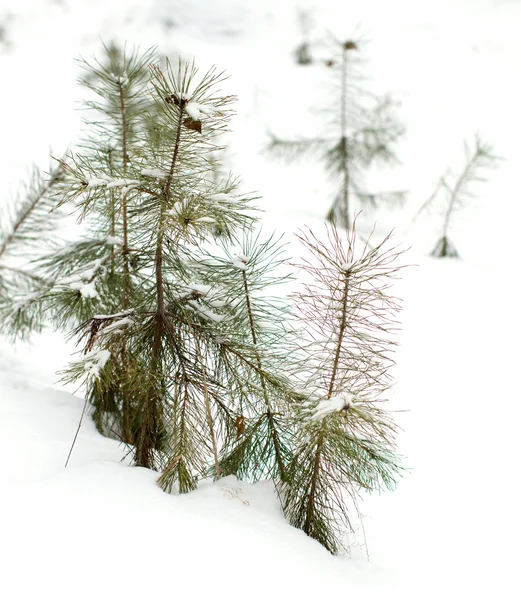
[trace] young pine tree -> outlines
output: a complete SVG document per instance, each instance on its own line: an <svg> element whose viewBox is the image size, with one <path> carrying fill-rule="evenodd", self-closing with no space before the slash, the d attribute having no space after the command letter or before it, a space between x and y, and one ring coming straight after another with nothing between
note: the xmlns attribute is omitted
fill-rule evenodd
<svg viewBox="0 0 521 600"><path fill-rule="evenodd" d="M359 490L371 491L394 487L401 470L395 450L396 425L382 405L391 381L389 371L392 365L393 335L397 328L395 316L400 307L398 300L388 293L388 288L400 269L396 262L400 254L395 248L386 249L387 239L369 251L367 244L358 250L354 228L341 235L334 226L328 229L328 243L321 242L311 233L301 235L301 241L311 255L302 266L311 280L296 296L296 305L304 330L297 352L299 356L297 377L303 400L297 408L298 427L294 443L292 460L288 468L283 497L284 512L292 524L306 532L334 554L342 547L345 528L351 526L350 503L355 506Z"/></svg>
<svg viewBox="0 0 521 600"><path fill-rule="evenodd" d="M72 381L85 381L98 414L123 440L131 444L135 465L164 470L158 482L165 489L191 490L205 474L242 473L254 480L267 472L280 474L287 462L285 422L275 414L288 385L283 378L270 373L280 332L265 333L259 317L268 310L258 296L264 284L260 283L277 252L272 245L247 242L238 257L231 257L229 245L254 222L249 198L238 194L236 179L215 180L214 157L219 155L217 141L228 126L231 97L220 95L217 88L223 78L213 70L200 78L194 65L181 63L174 69L168 62L166 68L150 65L148 88L143 87L131 97L140 110L117 112L121 79L126 86L130 69L116 71L113 65L101 75L108 78L104 107L113 108L120 135L113 135L114 145L108 153L96 122L81 155L72 156L66 175L64 203L79 208L82 219L93 226L116 250L94 256L94 267L73 289L93 304L81 306L88 313L76 331L84 347L83 355L72 363L65 377ZM218 228L221 242L220 259L212 259L214 229ZM253 457L252 444L263 444L264 455ZM68 255L82 253L81 244L63 250ZM66 259L60 266L63 272L65 263L75 270L79 264ZM65 319L67 302L60 302ZM273 313L272 329L278 322ZM56 269L56 259L48 259Z"/></svg>
<svg viewBox="0 0 521 600"><path fill-rule="evenodd" d="M324 137L312 139L284 140L273 137L267 151L272 155L289 160L295 160L305 155L316 156L336 182L337 191L327 215L328 220L349 230L355 209L353 196L360 202L375 201L375 197L362 193L361 182L363 171L377 161L382 164L391 163L396 160L394 148L403 131L393 114L395 106L389 98L376 98L367 92L360 84L362 78L358 58L359 46L355 41L335 42L333 58L325 62L333 77L333 85L327 101L322 108Z"/></svg>
<svg viewBox="0 0 521 600"><path fill-rule="evenodd" d="M449 233L455 213L461 209L474 198L473 184L485 181L483 174L485 170L495 167L499 159L494 155L492 147L476 136L473 148L465 143L465 165L460 174L454 175L449 172L444 175L435 193L428 201L432 203L442 189L445 193L445 205L441 236L432 252L432 256L439 257L458 257L458 253L453 243L449 238Z"/></svg>

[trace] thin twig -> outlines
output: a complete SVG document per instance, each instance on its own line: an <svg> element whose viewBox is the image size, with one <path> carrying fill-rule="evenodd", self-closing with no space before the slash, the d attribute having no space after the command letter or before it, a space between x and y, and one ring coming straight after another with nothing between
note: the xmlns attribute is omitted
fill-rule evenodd
<svg viewBox="0 0 521 600"><path fill-rule="evenodd" d="M64 468L67 468L70 458L76 442L81 426L82 422L86 409L88 401L88 397L86 396L82 412L79 420L78 425L72 444L70 448Z"/></svg>

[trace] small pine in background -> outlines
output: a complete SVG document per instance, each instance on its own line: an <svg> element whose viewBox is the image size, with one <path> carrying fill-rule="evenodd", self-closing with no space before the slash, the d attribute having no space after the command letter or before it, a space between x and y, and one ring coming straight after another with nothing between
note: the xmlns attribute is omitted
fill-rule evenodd
<svg viewBox="0 0 521 600"><path fill-rule="evenodd" d="M451 238L450 232L453 226L454 218L461 210L470 205L475 198L475 188L477 183L486 182L485 171L497 167L501 158L495 155L491 145L483 141L480 136L476 134L473 144L464 143L464 152L465 164L459 173L448 170L439 179L431 195L421 206L412 219L409 227L410 229L424 212L430 212L434 209L442 214L441 234L430 256L441 258L458 258L459 254Z"/></svg>
<svg viewBox="0 0 521 600"><path fill-rule="evenodd" d="M310 139L282 140L273 135L267 150L270 155L290 161L306 156L316 159L323 164L328 174L332 176L337 186L337 190L327 215L329 221L349 230L355 213L354 198L360 203L375 202L375 197L362 193L362 172L373 164L391 164L396 161L395 147L403 132L403 128L394 115L396 107L394 102L388 97L375 97L362 86L363 77L358 56L360 43L350 40L341 43L335 39L332 49L332 57L325 63L331 74L333 88L323 106L318 108L318 112L322 112L324 137Z"/></svg>
<svg viewBox="0 0 521 600"><path fill-rule="evenodd" d="M449 238L449 234L455 213L463 208L475 198L473 188L474 184L485 181L483 173L488 169L494 168L497 164L499 159L493 152L493 148L476 136L473 147L466 143L464 144L465 165L463 169L457 176L449 172L442 177L441 185L437 188L437 192L443 190L445 194L444 202L445 206L441 236L432 252L432 256L442 258L447 257L458 258L458 253L454 244ZM433 202L438 195L436 192L432 198Z"/></svg>

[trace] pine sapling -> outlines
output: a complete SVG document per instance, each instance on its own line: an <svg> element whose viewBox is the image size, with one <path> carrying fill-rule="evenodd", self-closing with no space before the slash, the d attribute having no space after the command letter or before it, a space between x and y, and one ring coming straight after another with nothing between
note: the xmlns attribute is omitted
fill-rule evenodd
<svg viewBox="0 0 521 600"><path fill-rule="evenodd" d="M473 148L465 142L465 165L460 174L456 176L448 172L442 178L434 193L429 200L429 204L434 201L441 190L445 191L445 209L443 220L441 237L432 252L432 256L439 257L458 257L458 253L453 243L449 238L449 233L455 213L471 201L474 197L473 184L485 181L483 172L497 165L499 158L494 155L492 147L476 136Z"/></svg>
<svg viewBox="0 0 521 600"><path fill-rule="evenodd" d="M299 318L305 330L298 351L301 355L298 371L299 391L303 399L297 409L298 426L292 462L289 467L284 497L284 512L292 524L304 531L334 553L343 547L342 539L346 526L351 527L350 498L356 508L356 497L361 490L370 491L393 487L400 472L399 460L395 451L395 424L383 407L384 396L391 383L389 370L392 365L393 335L398 327L394 317L400 308L398 300L388 293L389 286L400 270L397 260L401 252L388 247L388 238L372 249L356 247L355 228L341 235L334 226L328 229L327 242L322 242L311 233L304 233L300 238L310 256L302 266L312 281L295 298Z"/></svg>
<svg viewBox="0 0 521 600"><path fill-rule="evenodd" d="M77 160L68 171L68 201L83 193L74 203L81 205L86 221L98 202L111 207L113 188L129 200L129 249L132 267L130 308L124 300L124 264L115 269L123 278L106 311L93 313L76 331L84 348L82 357L70 366L67 376L70 381L87 380L87 385L108 390L116 370L119 393L131 400L129 418L134 464L163 471L158 481L165 490L189 491L195 488L199 478L212 473L217 477L229 469L228 453L248 416L240 402L264 406L254 414L265 414L270 453L253 457L259 467L249 468L253 478L266 469L263 459L274 460L280 473L282 451L274 451L275 441L284 438L283 428L276 419L273 398L285 396L286 380L269 372L269 353L261 343L260 322L252 326L255 280L245 279L245 270L238 268L233 259L221 264L209 255L216 225L220 231L221 256L239 233L255 223L250 198L237 193L238 182L229 177L216 183L214 158L219 155L217 141L228 126L231 97L220 95L217 89L223 77L213 69L201 77L193 65L180 62L176 68L167 63L166 68L151 65L148 104L138 118L131 160L118 163L120 171L111 176L106 169L115 162ZM97 151L95 136L91 147ZM119 149L125 143L121 135Z"/></svg>
<svg viewBox="0 0 521 600"><path fill-rule="evenodd" d="M328 220L348 230L355 210L353 196L360 202L375 201L375 196L362 193L362 171L375 163L386 164L396 162L395 147L404 130L394 116L395 105L389 97L376 98L360 85L361 75L358 57L359 43L349 40L342 43L334 41L334 57L325 63L334 77L334 86L324 107L323 129L325 136L312 139L283 140L273 137L267 151L272 155L292 161L306 155L317 158L334 178L337 191L327 216ZM386 194L385 198L390 199L395 194Z"/></svg>

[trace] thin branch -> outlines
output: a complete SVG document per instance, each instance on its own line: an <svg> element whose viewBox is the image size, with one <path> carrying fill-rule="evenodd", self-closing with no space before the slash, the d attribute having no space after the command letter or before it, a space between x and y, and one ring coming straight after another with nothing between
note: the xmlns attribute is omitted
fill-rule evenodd
<svg viewBox="0 0 521 600"><path fill-rule="evenodd" d="M68 464L74 448L82 423L84 415L85 414L88 401L88 396L86 396L83 408L80 417L74 438L72 443L65 463L64 468L67 468Z"/></svg>

